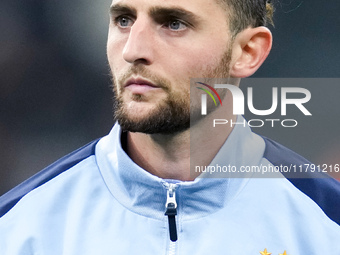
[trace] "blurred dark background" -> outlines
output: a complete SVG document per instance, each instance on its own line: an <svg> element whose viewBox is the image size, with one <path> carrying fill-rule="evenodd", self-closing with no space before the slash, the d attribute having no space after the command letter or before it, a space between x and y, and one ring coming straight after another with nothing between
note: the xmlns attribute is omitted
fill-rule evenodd
<svg viewBox="0 0 340 255"><path fill-rule="evenodd" d="M107 134L113 124L112 115L112 97L106 54L106 39L107 33L109 0L75 0L71 1L61 0L1 0L0 5L0 161L0 195L62 156L98 137ZM282 0L276 3L275 28L271 28L274 36L274 46L270 57L254 77L331 77L336 78L340 76L340 55L338 50L340 35L340 1L336 0L325 1L315 0ZM320 162L338 160L340 156L338 128L340 113L338 100L334 99L323 102L332 110L327 117L333 124L330 130L322 130L322 125L310 127L313 137L299 134L289 139L280 132L271 132L270 136L290 147L311 160ZM326 138L314 139L314 134L329 132L333 135Z"/></svg>

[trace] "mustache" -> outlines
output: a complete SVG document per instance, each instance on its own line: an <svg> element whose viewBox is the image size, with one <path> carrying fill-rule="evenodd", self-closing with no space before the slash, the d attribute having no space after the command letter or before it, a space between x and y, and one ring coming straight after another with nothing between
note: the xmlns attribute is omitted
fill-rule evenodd
<svg viewBox="0 0 340 255"><path fill-rule="evenodd" d="M132 66L123 74L120 77L116 77L114 73L112 71L111 73L112 81L116 90L117 89L119 88L123 90L124 89L124 85L128 79L129 79L133 76L140 76L140 77L148 80L154 84L158 87L163 89L167 91L170 91L171 87L171 82L166 79L158 75L155 75L144 66L139 65L137 66Z"/></svg>

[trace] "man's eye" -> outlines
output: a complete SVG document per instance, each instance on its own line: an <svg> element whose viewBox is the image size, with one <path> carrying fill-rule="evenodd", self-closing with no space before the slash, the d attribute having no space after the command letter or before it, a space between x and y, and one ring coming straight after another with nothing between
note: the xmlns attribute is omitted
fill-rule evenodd
<svg viewBox="0 0 340 255"><path fill-rule="evenodd" d="M187 25L184 23L178 20L172 20L174 21L170 21L167 25L167 27L171 30L175 31L179 31L183 30L187 28Z"/></svg>
<svg viewBox="0 0 340 255"><path fill-rule="evenodd" d="M115 20L115 23L120 27L124 28L132 26L133 22L131 19L131 18L124 16L119 16L121 17L117 17Z"/></svg>

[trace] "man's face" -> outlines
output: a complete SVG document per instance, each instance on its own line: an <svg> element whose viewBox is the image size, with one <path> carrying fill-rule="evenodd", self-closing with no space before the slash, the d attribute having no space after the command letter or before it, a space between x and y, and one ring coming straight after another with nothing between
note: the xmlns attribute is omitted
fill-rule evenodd
<svg viewBox="0 0 340 255"><path fill-rule="evenodd" d="M113 0L111 7L111 16L107 48L107 54L113 78L115 93L115 115L123 129L134 132L153 133L173 133L188 129L190 125L190 78L197 78L228 77L229 73L231 36L226 11L214 0ZM200 110L199 106L195 106L191 111Z"/></svg>

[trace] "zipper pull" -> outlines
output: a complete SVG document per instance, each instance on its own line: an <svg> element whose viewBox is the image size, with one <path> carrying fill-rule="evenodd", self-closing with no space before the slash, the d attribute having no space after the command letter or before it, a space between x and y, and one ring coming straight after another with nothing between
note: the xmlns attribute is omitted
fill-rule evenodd
<svg viewBox="0 0 340 255"><path fill-rule="evenodd" d="M177 236L176 221L175 217L177 214L177 206L175 192L176 185L174 184L169 184L169 186L167 188L167 195L166 206L165 204L166 210L165 215L169 216L168 217L169 229L170 239L172 242L176 242L177 240Z"/></svg>

